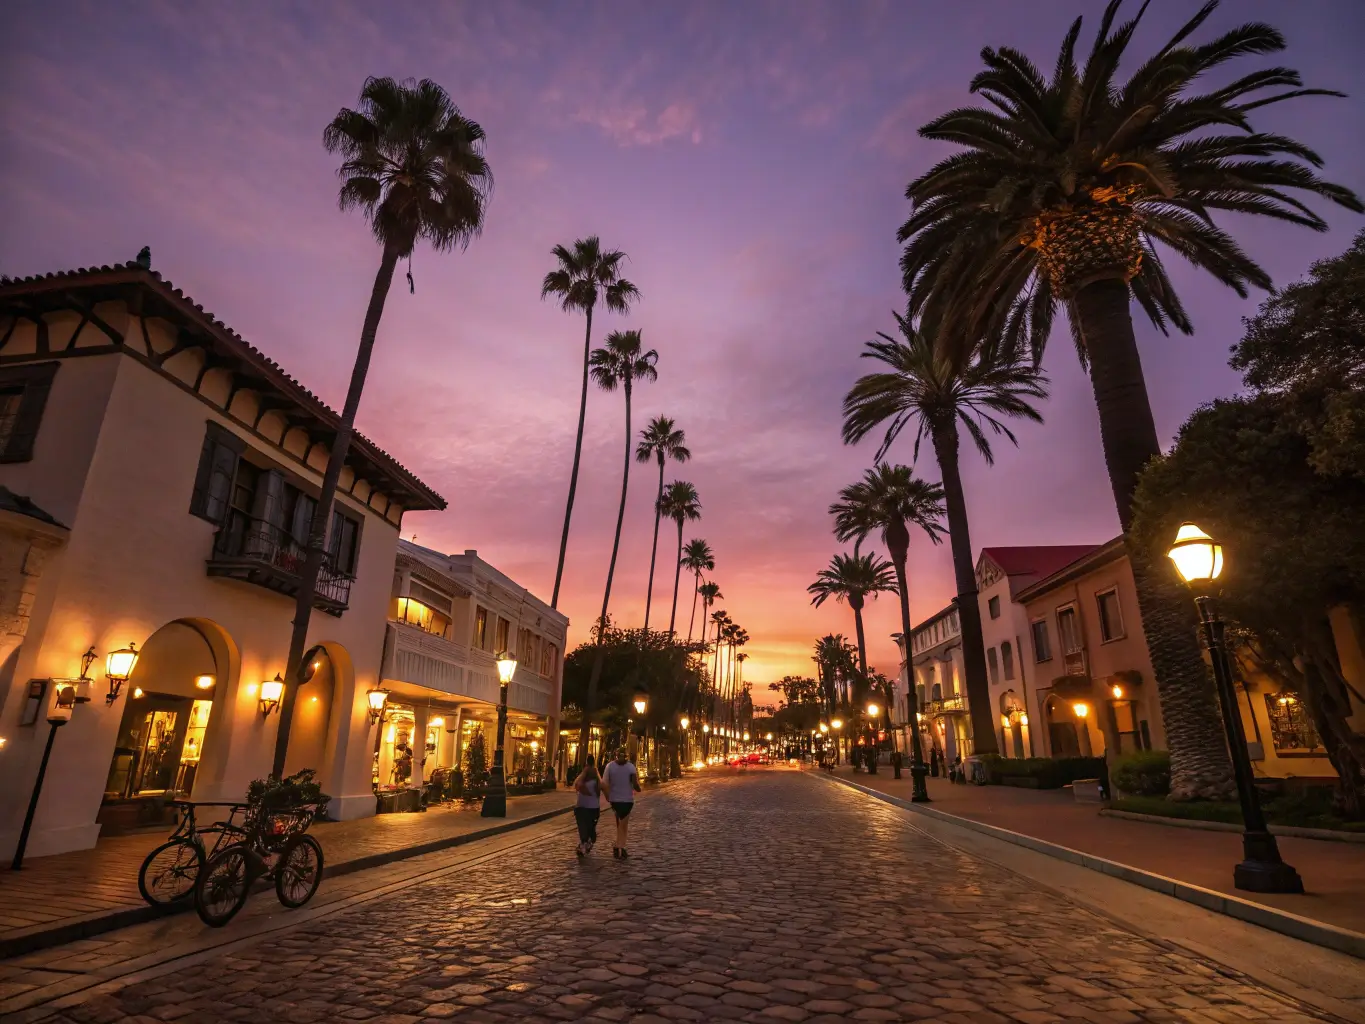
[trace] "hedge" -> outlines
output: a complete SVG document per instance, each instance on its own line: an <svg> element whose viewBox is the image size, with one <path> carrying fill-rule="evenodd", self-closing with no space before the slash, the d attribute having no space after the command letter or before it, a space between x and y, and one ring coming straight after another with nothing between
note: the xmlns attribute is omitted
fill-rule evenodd
<svg viewBox="0 0 1365 1024"><path fill-rule="evenodd" d="M1170 756L1167 750L1148 750L1131 753L1116 758L1111 769L1111 778L1114 788L1125 796L1165 797L1170 790Z"/></svg>
<svg viewBox="0 0 1365 1024"><path fill-rule="evenodd" d="M981 760L986 769L988 784L1004 784L1002 780L1009 778L1036 780L1037 788L1048 789L1062 788L1078 779L1105 778L1105 762L1103 757L1079 757L1052 759L1046 758L1004 758L997 755L983 755Z"/></svg>

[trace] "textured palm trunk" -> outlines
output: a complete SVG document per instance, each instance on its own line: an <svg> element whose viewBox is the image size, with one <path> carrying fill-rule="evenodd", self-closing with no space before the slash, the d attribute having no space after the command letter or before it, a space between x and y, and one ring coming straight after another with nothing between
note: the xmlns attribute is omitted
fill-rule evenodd
<svg viewBox="0 0 1365 1024"><path fill-rule="evenodd" d="M340 421L331 445L318 498L310 525L308 545L300 575L278 724L271 774L283 778L294 707L300 682L317 579L323 564L339 475L349 451L355 420L366 379L379 324L400 253L394 246L385 246L362 327L362 332Z"/></svg>
<svg viewBox="0 0 1365 1024"><path fill-rule="evenodd" d="M700 573L698 570L694 575L694 597L689 623L688 643L690 644L692 639L694 628L697 602L699 597L700 577ZM705 615L705 605L703 610Z"/></svg>
<svg viewBox="0 0 1365 1024"><path fill-rule="evenodd" d="M678 536L677 549L675 557L675 578L673 592L672 606L670 616L669 634L671 640L675 638L677 603L680 584L681 560L681 553L683 541L683 521L681 517L677 522L678 528Z"/></svg>
<svg viewBox="0 0 1365 1024"><path fill-rule="evenodd" d="M1304 629L1305 649L1299 659L1303 665L1303 683L1300 692L1328 756L1338 775L1334 798L1335 809L1347 820L1359 820L1365 813L1365 738L1351 727L1352 703L1341 668L1337 647L1330 623L1324 616L1309 618Z"/></svg>
<svg viewBox="0 0 1365 1024"><path fill-rule="evenodd" d="M1155 565L1150 555L1131 546L1128 552L1134 573L1139 607L1153 669L1171 760L1171 799L1230 799L1236 793L1216 695L1198 644L1193 601L1163 557ZM1121 279L1110 278L1090 283L1078 291L1072 303L1085 341L1108 472L1122 529L1127 533L1132 522L1132 499L1141 470L1160 451L1131 320L1128 285Z"/></svg>
<svg viewBox="0 0 1365 1024"><path fill-rule="evenodd" d="M650 614L651 610L653 585L656 565L658 537L661 518L661 512L660 505L663 491L665 462L663 454L659 453L658 457L659 471L659 478L658 489L655 506L656 510L651 553L651 559L647 592L646 608L643 628L646 635L648 634Z"/></svg>
<svg viewBox="0 0 1365 1024"><path fill-rule="evenodd" d="M586 310L586 323L580 408L571 476L551 603L552 608L556 608L561 586L573 507L576 493L585 423L589 381L590 348L592 317L592 306Z"/></svg>
<svg viewBox="0 0 1365 1024"><path fill-rule="evenodd" d="M896 575L903 635L906 639L907 653L911 648L910 640L912 636L908 596L907 569L909 535L904 522L893 524L884 531L884 536ZM909 691L912 698L908 701L911 715L912 754L914 764L921 765L925 763L918 721L914 714L918 711L912 684Z"/></svg>
<svg viewBox="0 0 1365 1024"><path fill-rule="evenodd" d="M632 383L628 376L624 382L625 406L625 452L621 498L601 613L598 621L599 625L598 638L586 696L587 707L583 708L582 722L580 728L580 751L586 751L593 713L596 709L597 692L605 655L603 641L606 628L609 604L627 500L629 473L631 461L631 407Z"/></svg>
<svg viewBox="0 0 1365 1024"><path fill-rule="evenodd" d="M931 435L942 478L955 580L969 711L973 734L973 751L977 755L998 753L987 670L982 625L965 498L960 477L959 456L959 436L955 419L932 426Z"/></svg>

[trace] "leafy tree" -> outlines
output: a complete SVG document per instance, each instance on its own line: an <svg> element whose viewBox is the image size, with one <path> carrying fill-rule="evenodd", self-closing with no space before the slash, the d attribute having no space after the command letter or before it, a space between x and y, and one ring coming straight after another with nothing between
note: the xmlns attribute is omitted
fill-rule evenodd
<svg viewBox="0 0 1365 1024"><path fill-rule="evenodd" d="M862 355L883 364L888 369L860 377L843 401L843 440L853 444L885 424L884 438L874 458L879 462L905 427L914 425L914 456L917 461L922 440L928 436L939 464L945 500L960 619L967 693L977 736L992 714L974 561L966 503L959 466L959 425L964 429L987 464L993 464L993 452L988 431L1018 444L1005 419L1016 418L1042 422L1034 403L1046 397L1046 380L1017 344L997 338L978 346L958 344L937 320L925 318L917 329L909 317L896 314L900 339L878 331L878 339L868 343ZM977 752L994 752L994 725L989 730L992 740Z"/></svg>
<svg viewBox="0 0 1365 1024"><path fill-rule="evenodd" d="M643 351L641 331L636 330L611 332L607 337L605 346L594 351L590 358L591 375L599 387L608 392L621 388L625 398L625 454L622 487L611 557L604 592L603 606L598 621L599 636L606 629L609 603L626 507L631 456L631 400L636 381L657 380L657 354L655 350ZM595 700L598 665L590 679L580 732L580 749L586 750Z"/></svg>
<svg viewBox="0 0 1365 1024"><path fill-rule="evenodd" d="M664 472L667 459L682 463L690 458L690 451L685 445L685 432L675 428L674 421L669 417L657 416L641 432L636 449L636 459L641 463L657 460L659 471L658 491L655 504L656 509L644 625L648 629L651 607L659 528L661 517L664 513ZM681 548L681 527L680 523L679 547ZM676 612L676 582L674 607Z"/></svg>
<svg viewBox="0 0 1365 1024"><path fill-rule="evenodd" d="M673 520L677 526L678 544L675 559L675 577L669 627L670 634L675 632L680 575L683 565L683 531L686 521L697 521L701 516L701 504L695 487L687 481L673 481L661 493L656 511L656 534L659 513Z"/></svg>
<svg viewBox="0 0 1365 1024"><path fill-rule="evenodd" d="M465 747L463 760L465 787L465 792L476 796L485 788L489 780L489 773L486 740L483 731L480 727L474 731Z"/></svg>
<svg viewBox="0 0 1365 1024"><path fill-rule="evenodd" d="M1040 354L1059 305L1065 305L1078 352L1091 377L1108 471L1121 526L1128 531L1138 473L1160 450L1133 330L1130 299L1161 329L1193 330L1158 252L1165 246L1244 296L1249 285L1268 289L1269 278L1211 218L1216 211L1266 216L1324 231L1327 224L1297 196L1318 196L1356 212L1363 208L1355 194L1314 174L1321 157L1290 137L1253 130L1250 114L1258 108L1303 96L1336 94L1302 87L1298 72L1282 67L1257 70L1200 93L1203 82L1234 60L1283 50L1284 37L1269 25L1248 23L1198 46L1190 41L1217 8L1209 2L1145 61L1127 53L1147 4L1130 21L1115 24L1122 0L1110 0L1084 65L1076 64L1080 19L1067 32L1050 78L1013 47L987 48L971 88L995 108L968 107L950 111L921 128L921 136L963 146L909 184L912 213L900 230L904 282L916 315L931 307L951 309L969 339L1003 325L1007 337L1027 338ZM1179 798L1227 796L1233 783L1212 689L1194 638L1192 612L1166 562L1145 563L1139 556L1133 565L1172 754L1172 794ZM1116 79L1120 63L1133 68L1126 83Z"/></svg>
<svg viewBox="0 0 1365 1024"><path fill-rule="evenodd" d="M832 557L829 567L820 571L806 590L812 595L812 604L819 608L830 596L841 602L846 601L854 612L860 675L866 677L868 671L865 634L862 611L867 597L883 592L896 593L894 569L889 562L873 554L854 556L837 554Z"/></svg>
<svg viewBox="0 0 1365 1024"><path fill-rule="evenodd" d="M1182 428L1171 452L1148 466L1139 485L1131 542L1156 557L1168 547L1181 521L1194 520L1223 543L1227 563L1219 580L1222 606L1234 624L1240 656L1304 699L1339 777L1336 803L1346 817L1365 818L1365 737L1350 729L1351 693L1364 705L1365 698L1344 676L1328 618L1329 608L1365 608L1365 482L1353 476L1331 476L1314 469L1312 443L1300 428L1298 400L1287 395L1271 394L1216 402L1197 411Z"/></svg>
<svg viewBox="0 0 1365 1024"><path fill-rule="evenodd" d="M715 567L714 555L708 543L703 538L694 538L687 542L680 557L680 566L694 574L694 597L689 623L688 641L691 641L695 620L697 599L700 593L701 583L701 572L706 571L713 571Z"/></svg>
<svg viewBox="0 0 1365 1024"><path fill-rule="evenodd" d="M480 125L464 116L441 86L427 79L416 82L370 77L363 84L357 109L342 108L323 131L323 143L328 152L341 156L339 202L341 210L362 210L381 249L381 258L370 296L344 405L330 447L317 502L314 506L305 558L300 571L272 771L278 779L283 774L295 700L301 675L317 579L326 556L336 488L346 459L378 329L396 266L423 239L438 252L465 247L482 230L493 178L484 154L485 133Z"/></svg>
<svg viewBox="0 0 1365 1024"><path fill-rule="evenodd" d="M591 337L593 312L600 300L610 312L625 313L641 296L634 284L620 276L621 265L627 257L620 249L603 251L596 235L574 241L572 248L557 244L552 251L558 266L546 275L542 284L541 297L556 296L564 312L583 312L586 320L580 407L572 469L551 604L556 609L562 579L582 448L590 374Z"/></svg>
<svg viewBox="0 0 1365 1024"><path fill-rule="evenodd" d="M880 464L866 472L862 480L843 489L830 511L835 518L835 536L839 541L862 540L874 529L880 530L895 569L901 609L902 633L907 638L912 637L906 568L910 538L909 525L917 526L935 543L941 543L943 508L943 487L915 478L909 466ZM972 712L975 747L978 752L994 751L994 728L988 707L984 707L985 727L977 723L977 710ZM915 763L925 763L918 730L912 730Z"/></svg>

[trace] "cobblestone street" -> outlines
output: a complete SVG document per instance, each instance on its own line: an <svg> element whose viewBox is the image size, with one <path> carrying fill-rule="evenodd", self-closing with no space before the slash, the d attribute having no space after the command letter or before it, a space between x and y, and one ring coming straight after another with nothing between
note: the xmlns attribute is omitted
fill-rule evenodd
<svg viewBox="0 0 1365 1024"><path fill-rule="evenodd" d="M92 996L48 1019L71 1021L367 1021L402 1024L431 1020L776 1021L912 1020L1049 1022L1313 1020L1332 1019L1178 947L1144 938L992 864L978 862L916 828L912 814L791 770L773 769L700 780L646 793L633 819L632 860L612 861L608 816L596 855L578 865L566 830L445 877L414 884L358 907L213 954L180 970Z"/></svg>

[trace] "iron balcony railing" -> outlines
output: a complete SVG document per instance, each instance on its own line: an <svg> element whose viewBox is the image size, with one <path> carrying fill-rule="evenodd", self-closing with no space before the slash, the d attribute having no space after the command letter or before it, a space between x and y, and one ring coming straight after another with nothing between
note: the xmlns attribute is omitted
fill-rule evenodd
<svg viewBox="0 0 1365 1024"><path fill-rule="evenodd" d="M290 596L297 594L306 553L305 548L287 531L278 525L249 515L233 508L224 523L215 535L212 554L208 564L208 574L241 579ZM324 558L314 589L314 606L331 614L340 615L348 606L352 577L337 570L329 553Z"/></svg>

